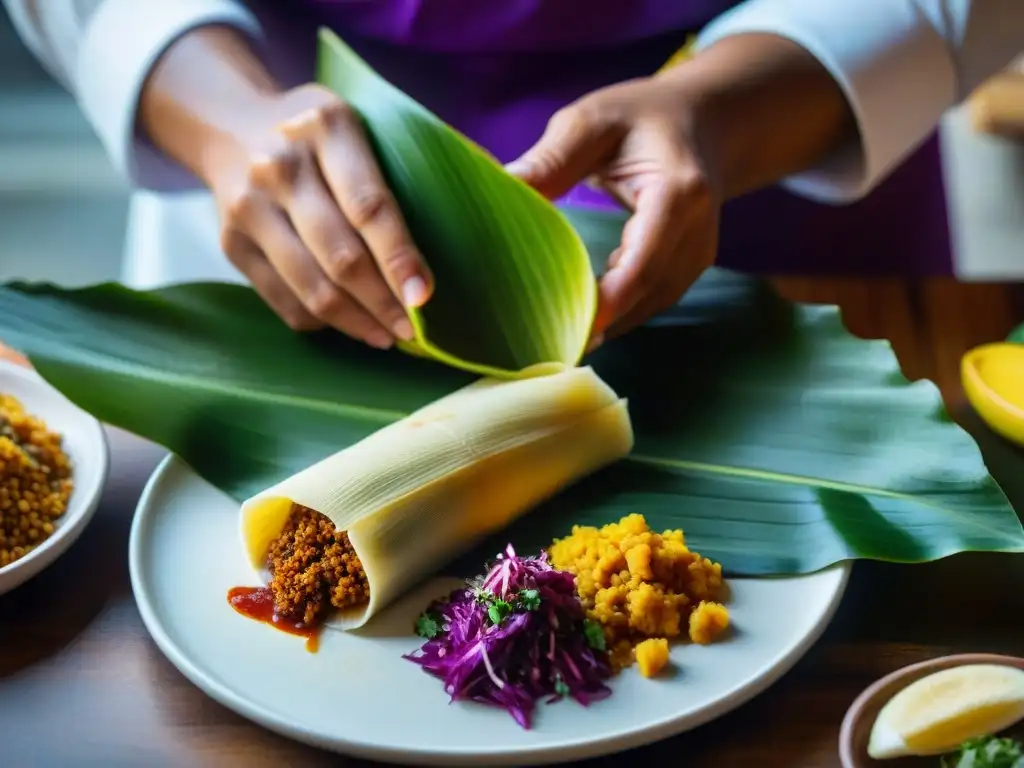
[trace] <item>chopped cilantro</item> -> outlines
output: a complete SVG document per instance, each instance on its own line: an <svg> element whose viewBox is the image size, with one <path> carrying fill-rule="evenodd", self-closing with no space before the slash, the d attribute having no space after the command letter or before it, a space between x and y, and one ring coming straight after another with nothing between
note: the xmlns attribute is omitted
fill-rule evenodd
<svg viewBox="0 0 1024 768"><path fill-rule="evenodd" d="M488 616L494 625L499 625L507 616L513 612L514 608L512 604L498 598L493 598L488 608Z"/></svg>
<svg viewBox="0 0 1024 768"><path fill-rule="evenodd" d="M584 621L584 635L589 646L593 649L602 652L606 650L606 639L603 631L599 624L588 619Z"/></svg>
<svg viewBox="0 0 1024 768"><path fill-rule="evenodd" d="M501 599L491 592L477 588L474 592L475 599L479 604L487 606L487 613L492 625L500 625L505 618L517 611L533 611L538 609L541 603L540 591L536 589L522 589L511 602Z"/></svg>
<svg viewBox="0 0 1024 768"><path fill-rule="evenodd" d="M427 639L432 639L438 635L441 631L441 625L437 617L428 612L424 612L417 619L415 623L415 631L417 635Z"/></svg>
<svg viewBox="0 0 1024 768"><path fill-rule="evenodd" d="M965 741L956 753L941 758L941 768L1024 768L1024 746L1015 739L987 736Z"/></svg>
<svg viewBox="0 0 1024 768"><path fill-rule="evenodd" d="M519 595L519 601L525 610L532 611L536 610L539 608L541 600L539 591L536 589L528 589L520 591Z"/></svg>

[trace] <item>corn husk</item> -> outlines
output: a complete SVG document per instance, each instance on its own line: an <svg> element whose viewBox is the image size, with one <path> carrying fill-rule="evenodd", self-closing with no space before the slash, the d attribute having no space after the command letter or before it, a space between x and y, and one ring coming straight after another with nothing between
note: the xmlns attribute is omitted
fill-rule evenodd
<svg viewBox="0 0 1024 768"><path fill-rule="evenodd" d="M574 481L626 455L634 445L626 403L589 368L557 368L554 373L510 381L482 379L431 404L243 502L240 533L251 565L262 574L268 547L284 528L293 502L318 511L330 518L338 529L346 531L367 575L371 597L368 606L337 614L329 623L343 629L360 627L407 589L436 571L485 536L495 532Z"/></svg>

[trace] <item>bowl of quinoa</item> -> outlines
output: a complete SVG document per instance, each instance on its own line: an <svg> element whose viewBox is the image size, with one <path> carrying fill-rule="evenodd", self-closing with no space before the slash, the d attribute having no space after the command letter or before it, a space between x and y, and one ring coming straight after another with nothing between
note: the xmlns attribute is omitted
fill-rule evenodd
<svg viewBox="0 0 1024 768"><path fill-rule="evenodd" d="M49 566L77 539L95 512L107 475L109 461L108 448L102 427L97 420L74 405L30 369L0 358L0 594L19 586Z"/></svg>

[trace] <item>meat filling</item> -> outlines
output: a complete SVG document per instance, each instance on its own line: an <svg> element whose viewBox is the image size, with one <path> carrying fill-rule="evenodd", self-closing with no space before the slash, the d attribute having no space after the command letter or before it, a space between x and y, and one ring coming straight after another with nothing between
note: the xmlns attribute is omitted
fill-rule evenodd
<svg viewBox="0 0 1024 768"><path fill-rule="evenodd" d="M365 605L369 600L369 585L362 565L345 532L338 531L327 517L313 510L296 504L282 533L271 545L268 554L268 566L272 577L269 585L277 614L313 627L323 621L331 609L344 609Z"/></svg>

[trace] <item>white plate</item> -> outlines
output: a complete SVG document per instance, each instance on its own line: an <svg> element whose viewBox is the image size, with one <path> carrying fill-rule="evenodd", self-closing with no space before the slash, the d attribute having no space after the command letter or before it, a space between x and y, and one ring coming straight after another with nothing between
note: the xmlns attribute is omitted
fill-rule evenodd
<svg viewBox="0 0 1024 768"><path fill-rule="evenodd" d="M0 569L0 595L10 591L42 571L63 554L80 535L94 514L108 474L109 454L105 434L101 425L97 420L74 405L32 370L0 359L0 393L13 395L20 401L29 414L43 420L49 429L62 435L65 450L73 463L74 486L67 510L55 527L54 533L43 543L26 556Z"/></svg>
<svg viewBox="0 0 1024 768"><path fill-rule="evenodd" d="M413 621L431 598L444 594L455 582L438 579L397 604L362 634L326 632L315 655L304 650L304 641L237 614L227 603L226 592L233 586L253 584L254 576L243 554L238 531L238 505L194 474L182 461L170 456L154 473L142 495L131 533L129 558L132 583L140 613L155 642L175 666L208 695L239 714L290 738L345 754L393 762L446 765L522 765L581 759L652 742L705 723L755 696L787 671L808 649L828 623L845 589L850 568L842 566L802 578L733 580L730 606L736 630L729 640L708 646L679 646L672 651L678 674L668 680L645 680L630 670L613 681L614 695L586 709L569 701L538 706L532 731L522 730L505 711L474 704L449 704L441 683L400 657L420 645L411 633Z"/></svg>

